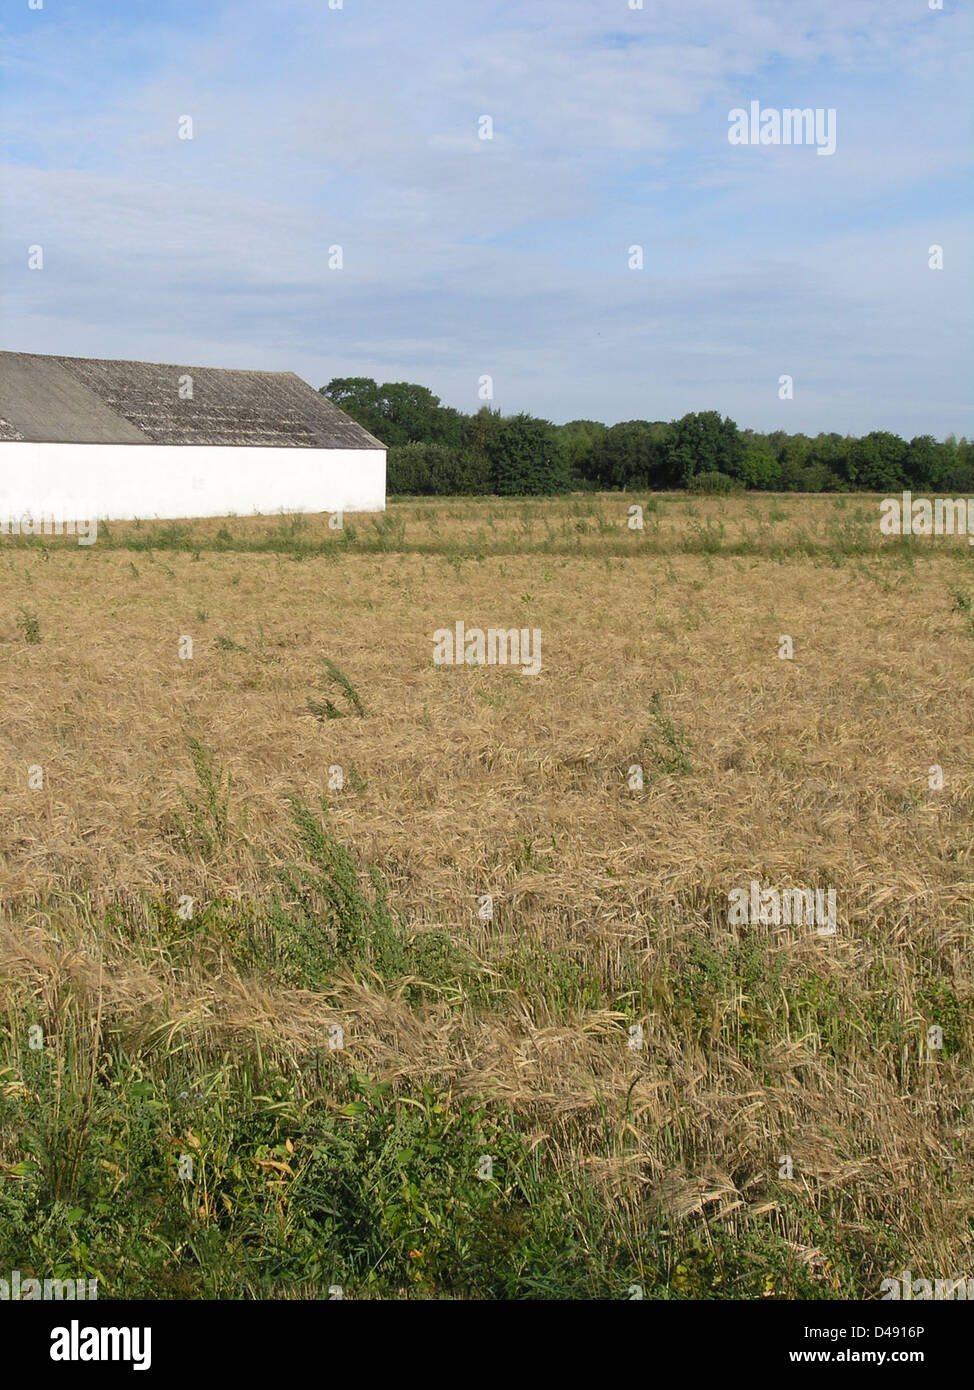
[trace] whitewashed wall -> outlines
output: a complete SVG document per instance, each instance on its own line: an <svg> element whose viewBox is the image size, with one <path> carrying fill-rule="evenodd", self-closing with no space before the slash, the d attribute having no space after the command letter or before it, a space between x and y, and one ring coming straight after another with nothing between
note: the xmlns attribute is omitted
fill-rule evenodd
<svg viewBox="0 0 974 1390"><path fill-rule="evenodd" d="M385 510L386 450L325 450L302 448L71 444L0 442L0 520L30 515L60 519L170 519L290 511L381 511Z"/></svg>

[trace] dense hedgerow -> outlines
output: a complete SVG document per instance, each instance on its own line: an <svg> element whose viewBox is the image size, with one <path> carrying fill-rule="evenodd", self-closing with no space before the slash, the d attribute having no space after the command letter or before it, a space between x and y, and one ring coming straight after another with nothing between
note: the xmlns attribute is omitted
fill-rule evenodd
<svg viewBox="0 0 974 1390"><path fill-rule="evenodd" d="M974 492L974 455L969 441L949 436L941 442L926 434L907 441L888 431L876 430L859 439L833 432L810 435L745 430L716 411L691 412L672 422L635 419L610 426L586 419L555 425L526 413L506 417L486 406L471 416L443 406L427 388L403 383L382 385L365 378L334 380L321 390L389 446L389 493L396 495L498 494L505 495L551 494L572 487L667 490L686 487L700 492L699 476L718 473L749 489L804 492L863 491L893 492L906 487L956 493Z"/></svg>

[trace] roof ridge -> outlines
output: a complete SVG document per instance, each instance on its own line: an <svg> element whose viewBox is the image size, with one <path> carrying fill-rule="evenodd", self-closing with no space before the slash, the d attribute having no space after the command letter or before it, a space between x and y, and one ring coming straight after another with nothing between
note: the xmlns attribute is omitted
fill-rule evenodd
<svg viewBox="0 0 974 1390"><path fill-rule="evenodd" d="M305 380L291 369L242 368L211 366L200 364L149 361L144 359L88 357L63 354L37 353L22 351L15 349L0 349L0 357L29 357L44 361L61 363L74 362L134 366L162 367L194 371L208 371L234 373L249 375L258 374L268 376L295 376L299 380Z"/></svg>

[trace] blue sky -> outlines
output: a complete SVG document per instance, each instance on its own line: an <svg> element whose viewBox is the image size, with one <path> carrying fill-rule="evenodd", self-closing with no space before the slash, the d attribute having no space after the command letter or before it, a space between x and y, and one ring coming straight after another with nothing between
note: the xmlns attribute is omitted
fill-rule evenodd
<svg viewBox="0 0 974 1390"><path fill-rule="evenodd" d="M0 347L29 351L296 371L317 387L338 374L423 382L456 408L476 410L479 378L493 377L495 406L563 419L672 419L689 410L717 409L754 428L974 435L972 326L971 85L974 21L957 0L931 11L928 0L648 0L636 11L624 0L342 0L210 0L204 5L125 0L5 0L2 11ZM837 143L832 157L805 146L731 146L727 115L754 100L766 107L835 108ZM43 246L44 270L28 271L28 246ZM943 245L944 270L928 269L928 247ZM779 400L780 375L794 377L794 400ZM643 246L644 269L628 269L631 245ZM480 116L492 116L494 139L478 139ZM343 247L343 269L329 270L329 246ZM193 140L177 138L181 116L193 117Z"/></svg>

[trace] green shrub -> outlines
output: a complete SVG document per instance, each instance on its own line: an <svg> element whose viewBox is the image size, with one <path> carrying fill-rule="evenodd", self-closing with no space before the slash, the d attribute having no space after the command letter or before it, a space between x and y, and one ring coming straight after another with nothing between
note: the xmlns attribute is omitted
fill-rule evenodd
<svg viewBox="0 0 974 1390"><path fill-rule="evenodd" d="M450 495L481 494L489 491L489 472L486 462L471 451L435 443L407 443L389 449L387 453L387 492L391 495Z"/></svg>
<svg viewBox="0 0 974 1390"><path fill-rule="evenodd" d="M549 422L522 414L503 419L488 439L487 452L490 462L493 491L502 496L548 495L568 490L568 466L554 428Z"/></svg>
<svg viewBox="0 0 974 1390"><path fill-rule="evenodd" d="M725 494L739 489L744 485L728 475L719 471L706 471L693 475L688 481L687 486L689 491L707 494Z"/></svg>
<svg viewBox="0 0 974 1390"><path fill-rule="evenodd" d="M41 640L39 618L35 612L21 608L16 619L17 628L22 632L27 643L34 645L39 644Z"/></svg>
<svg viewBox="0 0 974 1390"><path fill-rule="evenodd" d="M746 449L740 469L740 479L749 488L774 491L781 487L781 467L777 459L771 454L759 448L751 447Z"/></svg>

